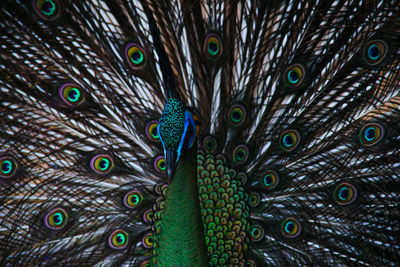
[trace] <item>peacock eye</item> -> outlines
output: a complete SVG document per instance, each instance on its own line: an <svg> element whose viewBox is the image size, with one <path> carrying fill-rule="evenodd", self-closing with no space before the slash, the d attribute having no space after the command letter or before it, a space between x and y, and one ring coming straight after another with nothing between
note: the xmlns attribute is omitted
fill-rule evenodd
<svg viewBox="0 0 400 267"><path fill-rule="evenodd" d="M144 222L148 223L151 222L152 222L153 218L153 210L151 209L149 209L145 211L143 215L143 218Z"/></svg>
<svg viewBox="0 0 400 267"><path fill-rule="evenodd" d="M124 51L126 59L130 67L135 70L140 69L144 67L146 63L146 58L144 50L137 44L135 43L128 43L125 47Z"/></svg>
<svg viewBox="0 0 400 267"><path fill-rule="evenodd" d="M228 114L230 121L231 125L235 127L242 125L245 121L246 116L246 112L245 107L239 104L234 104L230 109Z"/></svg>
<svg viewBox="0 0 400 267"><path fill-rule="evenodd" d="M282 149L287 152L293 151L298 145L300 140L300 135L298 131L296 130L286 130L288 131L284 131L280 136L279 140L279 144Z"/></svg>
<svg viewBox="0 0 400 267"><path fill-rule="evenodd" d="M152 141L160 141L160 138L158 134L158 121L153 120L151 121L150 121L146 124L145 131L148 138Z"/></svg>
<svg viewBox="0 0 400 267"><path fill-rule="evenodd" d="M142 202L143 201L143 197L140 192L134 190L132 191L131 191L126 194L125 195L123 199L123 203L125 207L130 208L135 208L139 206Z"/></svg>
<svg viewBox="0 0 400 267"><path fill-rule="evenodd" d="M166 165L164 156L160 156L162 155L158 156L157 156L154 161L154 167L156 171L160 173L164 173L166 169Z"/></svg>
<svg viewBox="0 0 400 267"><path fill-rule="evenodd" d="M217 147L217 142L215 138L211 136L206 136L203 141L203 145L207 153L214 153L216 151Z"/></svg>
<svg viewBox="0 0 400 267"><path fill-rule="evenodd" d="M295 218L289 217L282 221L281 228L282 233L285 237L292 238L294 238L300 235L301 231L301 226L299 222Z"/></svg>
<svg viewBox="0 0 400 267"><path fill-rule="evenodd" d="M126 231L119 229L117 229L109 236L108 241L110 248L117 250L125 249L127 247L128 243L128 239L129 237Z"/></svg>
<svg viewBox="0 0 400 267"><path fill-rule="evenodd" d="M112 160L111 156L110 156L106 154L101 154L93 157L90 162L90 166L92 170L99 174L100 174L104 175L110 173L114 166L113 160Z"/></svg>
<svg viewBox="0 0 400 267"><path fill-rule="evenodd" d="M153 235L152 233L148 233L143 237L142 241L142 245L146 248L150 248L153 247L154 239L153 240Z"/></svg>
<svg viewBox="0 0 400 267"><path fill-rule="evenodd" d="M60 12L60 5L58 1L59 0L37 0L32 2L35 13L43 19L49 21L53 20L57 18Z"/></svg>
<svg viewBox="0 0 400 267"><path fill-rule="evenodd" d="M18 166L15 160L10 156L2 156L4 157L0 157L0 178L7 179L12 177L16 173Z"/></svg>
<svg viewBox="0 0 400 267"><path fill-rule="evenodd" d="M260 201L260 195L257 193L255 192L253 192L249 194L249 206L251 207L255 207L259 205Z"/></svg>
<svg viewBox="0 0 400 267"><path fill-rule="evenodd" d="M377 123L367 123L361 130L359 134L359 137L362 144L368 147L372 146L376 144L383 138L384 134L384 130L383 126Z"/></svg>
<svg viewBox="0 0 400 267"><path fill-rule="evenodd" d="M47 213L44 219L45 226L50 229L56 230L60 230L61 229L67 224L68 218L67 212L64 209L60 208L56 208Z"/></svg>
<svg viewBox="0 0 400 267"><path fill-rule="evenodd" d="M263 228L259 225L254 225L251 229L250 236L252 240L257 242L258 241L262 240L264 236L264 232Z"/></svg>
<svg viewBox="0 0 400 267"><path fill-rule="evenodd" d="M218 35L214 34L208 34L205 40L204 47L204 52L209 59L215 60L219 58L221 56L222 52L222 43L221 39Z"/></svg>
<svg viewBox="0 0 400 267"><path fill-rule="evenodd" d="M363 57L367 64L371 65L375 65L380 63L386 57L388 50L388 46L386 42L382 40L374 40L370 41L365 45L363 53Z"/></svg>
<svg viewBox="0 0 400 267"><path fill-rule="evenodd" d="M297 87L301 85L304 80L305 74L305 69L303 65L301 64L293 64L286 69L284 73L284 78L286 85L290 86L291 87Z"/></svg>
<svg viewBox="0 0 400 267"><path fill-rule="evenodd" d="M279 178L278 174L274 171L272 170L268 170L270 171L267 171L262 179L262 184L266 189L270 190L277 186L278 182L279 182Z"/></svg>
<svg viewBox="0 0 400 267"><path fill-rule="evenodd" d="M235 163L238 164L244 163L248 158L249 153L249 149L244 145L238 145L233 151L233 158Z"/></svg>
<svg viewBox="0 0 400 267"><path fill-rule="evenodd" d="M67 105L71 107L75 107L80 105L84 103L85 99L83 91L78 85L69 83L67 83L60 86L59 90L59 94L61 98Z"/></svg>
<svg viewBox="0 0 400 267"><path fill-rule="evenodd" d="M335 201L340 205L347 205L352 203L356 200L357 194L357 189L352 185L348 183L340 183L335 189L333 193Z"/></svg>

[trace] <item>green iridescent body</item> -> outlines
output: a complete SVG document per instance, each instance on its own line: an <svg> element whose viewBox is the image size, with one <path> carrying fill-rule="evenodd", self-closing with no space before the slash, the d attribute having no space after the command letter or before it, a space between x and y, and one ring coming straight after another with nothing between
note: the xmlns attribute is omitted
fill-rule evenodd
<svg viewBox="0 0 400 267"><path fill-rule="evenodd" d="M158 243L156 249L156 266L208 266L208 259L203 232L203 227L198 196L196 168L196 149L192 148L187 153L178 166L173 180L169 186L166 195L165 207L160 226L161 230L157 239Z"/></svg>

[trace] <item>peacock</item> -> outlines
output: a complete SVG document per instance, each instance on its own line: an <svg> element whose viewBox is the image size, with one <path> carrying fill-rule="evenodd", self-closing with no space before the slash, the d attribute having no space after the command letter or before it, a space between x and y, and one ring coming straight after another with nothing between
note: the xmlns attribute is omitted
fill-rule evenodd
<svg viewBox="0 0 400 267"><path fill-rule="evenodd" d="M197 0L193 1L119 0L62 1L58 0L4 0L0 5L0 266L370 266L399 266L400 261L400 3L395 0L360 1L344 0L277 1L273 0Z"/></svg>

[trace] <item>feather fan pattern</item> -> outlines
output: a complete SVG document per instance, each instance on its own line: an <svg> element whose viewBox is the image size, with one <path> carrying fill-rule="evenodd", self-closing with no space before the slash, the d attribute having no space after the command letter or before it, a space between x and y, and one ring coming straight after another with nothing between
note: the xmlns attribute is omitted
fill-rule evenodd
<svg viewBox="0 0 400 267"><path fill-rule="evenodd" d="M0 266L375 266L399 266L400 260L400 5L396 0L368 1L340 0L281 1L213 1L95 0L87 1L35 0L4 0L0 7Z"/></svg>

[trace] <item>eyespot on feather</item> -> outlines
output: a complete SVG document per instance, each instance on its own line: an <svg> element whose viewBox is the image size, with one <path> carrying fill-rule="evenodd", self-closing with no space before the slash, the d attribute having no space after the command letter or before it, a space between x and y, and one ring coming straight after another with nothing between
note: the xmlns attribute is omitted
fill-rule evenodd
<svg viewBox="0 0 400 267"><path fill-rule="evenodd" d="M367 147L371 147L377 144L381 141L384 136L385 132L384 128L381 124L377 123L366 123L361 129L359 133L359 137L361 144Z"/></svg>
<svg viewBox="0 0 400 267"><path fill-rule="evenodd" d="M290 66L285 70L283 75L285 84L290 87L295 88L301 86L304 80L306 71L305 67L301 64L294 64Z"/></svg>
<svg viewBox="0 0 400 267"><path fill-rule="evenodd" d="M363 50L363 58L366 63L373 66L378 64L382 62L386 57L388 53L389 47L387 43L383 40L379 39L375 40L372 40L366 43Z"/></svg>
<svg viewBox="0 0 400 267"><path fill-rule="evenodd" d="M156 171L160 173L164 173L166 169L166 164L164 156L160 155L161 156L157 156L154 160L154 161L153 165Z"/></svg>
<svg viewBox="0 0 400 267"><path fill-rule="evenodd" d="M293 238L298 237L301 233L302 230L301 225L298 220L292 217L290 217L283 220L283 222L281 224L281 230L283 235L288 238Z"/></svg>
<svg viewBox="0 0 400 267"><path fill-rule="evenodd" d="M130 42L126 44L124 48L124 52L125 58L128 64L133 70L137 70L142 69L145 67L147 59L146 54L143 49L140 45L132 42Z"/></svg>
<svg viewBox="0 0 400 267"><path fill-rule="evenodd" d="M16 160L11 156L5 155L1 156L0 157L0 178L5 179L9 179L15 176L17 172L18 168L18 164Z"/></svg>
<svg viewBox="0 0 400 267"><path fill-rule="evenodd" d="M69 107L77 107L85 103L85 99L86 100L84 91L79 85L72 83L65 83L59 87L59 95L62 101Z"/></svg>
<svg viewBox="0 0 400 267"><path fill-rule="evenodd" d="M208 59L212 60L216 60L219 59L223 52L222 41L219 35L215 34L208 34L205 39L203 49L204 54L206 55Z"/></svg>
<svg viewBox="0 0 400 267"><path fill-rule="evenodd" d="M129 238L129 236L127 232L123 230L119 229L117 229L110 234L108 240L108 244L111 249L117 250L121 250L126 248L128 244Z"/></svg>
<svg viewBox="0 0 400 267"><path fill-rule="evenodd" d="M90 161L90 168L95 172L98 174L105 175L110 173L114 167L114 163L113 160L110 155L106 154L101 154L94 156Z"/></svg>
<svg viewBox="0 0 400 267"><path fill-rule="evenodd" d="M290 152L297 148L300 142L300 138L301 138L299 131L292 129L291 130L287 130L282 133L279 138L279 144L283 151L284 150L286 152Z"/></svg>
<svg viewBox="0 0 400 267"><path fill-rule="evenodd" d="M351 204L352 203L357 199L358 194L357 190L354 186L349 183L341 183L334 189L333 194L334 199L336 203L342 206Z"/></svg>
<svg viewBox="0 0 400 267"><path fill-rule="evenodd" d="M62 208L55 208L46 214L44 218L44 223L47 228L54 230L59 230L63 228L67 225L68 219L68 215L66 211Z"/></svg>
<svg viewBox="0 0 400 267"><path fill-rule="evenodd" d="M61 6L58 0L33 0L32 3L33 8L36 14L42 19L48 21L52 21L58 18L61 12Z"/></svg>

